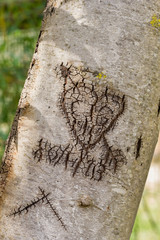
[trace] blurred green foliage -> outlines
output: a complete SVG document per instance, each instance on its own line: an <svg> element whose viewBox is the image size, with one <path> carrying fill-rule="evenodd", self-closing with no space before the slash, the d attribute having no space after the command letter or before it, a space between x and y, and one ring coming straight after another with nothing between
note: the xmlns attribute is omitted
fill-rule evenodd
<svg viewBox="0 0 160 240"><path fill-rule="evenodd" d="M160 194L158 190L154 189L153 188L151 192L148 188L145 188L145 189L140 205L134 226L132 234L130 240L160 240L160 227L159 223L160 215L159 208ZM159 185L157 185L157 186L159 190Z"/></svg>
<svg viewBox="0 0 160 240"><path fill-rule="evenodd" d="M41 24L42 16L43 11L45 6L45 0L13 0L1 0L0 5L0 158L1 160L4 150L4 146L8 135L9 129L13 120L22 88L26 77L29 66L34 50L35 46L38 36Z"/></svg>
<svg viewBox="0 0 160 240"><path fill-rule="evenodd" d="M18 29L25 29L27 30L33 28L39 28L41 24L41 14L44 8L44 5L45 1L43 0L18 0L20 1L15 0L9 1L5 0L1 0L0 7L0 28L3 33L14 31Z"/></svg>

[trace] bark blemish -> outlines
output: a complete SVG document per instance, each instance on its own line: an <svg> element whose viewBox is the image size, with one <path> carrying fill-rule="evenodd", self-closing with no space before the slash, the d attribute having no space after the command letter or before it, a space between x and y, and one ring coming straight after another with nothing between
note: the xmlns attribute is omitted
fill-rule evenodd
<svg viewBox="0 0 160 240"><path fill-rule="evenodd" d="M31 65L30 71L32 69L35 64L36 60L33 58Z"/></svg>
<svg viewBox="0 0 160 240"><path fill-rule="evenodd" d="M127 147L127 152L131 151L130 150L130 147Z"/></svg>
<svg viewBox="0 0 160 240"><path fill-rule="evenodd" d="M40 40L41 36L43 32L42 30L41 30L38 37L37 44L36 43L35 53L37 53Z"/></svg>
<svg viewBox="0 0 160 240"><path fill-rule="evenodd" d="M51 15L55 13L55 8L52 3L49 7L48 5L44 11L44 13L47 17L48 13L50 16L53 16Z"/></svg>
<svg viewBox="0 0 160 240"><path fill-rule="evenodd" d="M138 139L136 149L136 160L140 155L140 151L142 144L142 137L141 135Z"/></svg>
<svg viewBox="0 0 160 240"><path fill-rule="evenodd" d="M91 198L90 197L86 195L82 195L78 201L78 206L81 207L85 207L83 208L93 206L93 202Z"/></svg>
<svg viewBox="0 0 160 240"><path fill-rule="evenodd" d="M158 117L160 113L160 98L159 100L158 106L157 117Z"/></svg>

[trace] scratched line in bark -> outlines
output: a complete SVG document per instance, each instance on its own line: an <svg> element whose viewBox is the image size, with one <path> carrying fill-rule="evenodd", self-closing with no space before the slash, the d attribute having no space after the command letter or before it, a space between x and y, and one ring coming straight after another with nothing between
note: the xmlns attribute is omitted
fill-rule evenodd
<svg viewBox="0 0 160 240"><path fill-rule="evenodd" d="M77 68L71 65L70 66L62 64L55 69L57 76L63 83L63 90L60 97L59 106L66 120L71 136L71 142L65 145L53 145L45 139L40 139L37 145L39 145L33 151L34 159L38 162L45 161L54 166L58 164L64 165L65 169L70 169L73 176L80 174L94 180L101 181L106 172L111 170L114 174L122 165L126 163L126 158L121 150L109 144L107 138L107 133L113 131L119 118L123 113L125 109L125 96L118 94L106 86L100 86L94 73L98 71L93 72L88 69Z"/></svg>
<svg viewBox="0 0 160 240"><path fill-rule="evenodd" d="M40 197L34 198L36 199L31 200L31 202L30 202L24 206L20 206L16 209L14 209L14 211L8 216L14 216L14 217L18 215L22 215L22 213L28 213L33 207L37 207L39 205L37 204L43 203L49 206L49 207L53 213L56 217L59 222L60 222L62 227L67 231L66 225L64 223L62 219L57 211L51 202L51 200L49 198L50 193L47 193L47 195L43 189L39 187L40 193Z"/></svg>

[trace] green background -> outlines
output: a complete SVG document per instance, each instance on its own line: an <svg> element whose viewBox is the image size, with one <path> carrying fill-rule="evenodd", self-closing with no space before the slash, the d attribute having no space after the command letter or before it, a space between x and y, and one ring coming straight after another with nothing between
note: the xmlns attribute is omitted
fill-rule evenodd
<svg viewBox="0 0 160 240"><path fill-rule="evenodd" d="M0 158L2 158L5 142L7 138L10 127L14 117L20 95L27 73L29 66L34 50L41 24L43 10L44 10L45 1L41 0L20 0L22 1L1 0L0 5Z"/></svg>
<svg viewBox="0 0 160 240"><path fill-rule="evenodd" d="M7 0L1 0L0 5L0 158L1 160L4 150L5 142L7 138L15 113L22 88L24 84L35 47L41 25L42 15L45 5L45 1L41 0ZM158 200L160 200L160 197L157 190L151 192L145 189L138 213L131 238L131 240L160 240L160 227L158 223L160 217Z"/></svg>

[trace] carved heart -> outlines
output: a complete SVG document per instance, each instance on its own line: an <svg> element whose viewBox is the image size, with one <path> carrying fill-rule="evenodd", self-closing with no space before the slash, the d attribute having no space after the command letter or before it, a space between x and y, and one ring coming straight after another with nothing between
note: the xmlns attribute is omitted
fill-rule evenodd
<svg viewBox="0 0 160 240"><path fill-rule="evenodd" d="M62 99L61 104L66 118L71 131L76 141L84 147L87 148L96 144L101 139L102 135L110 131L115 125L118 119L119 115L123 112L124 108L124 97L121 97L109 91L106 86L102 93L93 83L87 83L80 77L79 81L74 82L70 76L67 80L67 84L66 84L62 95Z"/></svg>

